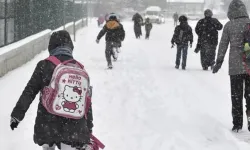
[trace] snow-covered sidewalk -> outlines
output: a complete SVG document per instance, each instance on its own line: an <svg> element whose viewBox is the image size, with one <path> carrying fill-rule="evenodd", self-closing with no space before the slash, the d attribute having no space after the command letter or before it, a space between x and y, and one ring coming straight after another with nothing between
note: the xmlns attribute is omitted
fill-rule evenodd
<svg viewBox="0 0 250 150"><path fill-rule="evenodd" d="M231 134L230 129L232 125L230 112L231 106L229 82L229 77L227 74L227 63L224 64L219 74L214 75L209 71L205 72L201 70L199 56L193 52L195 48L189 49L187 67L186 71L178 70L174 69L175 61L176 49L171 49L171 40L174 28L171 21L163 25L154 25L150 40L136 40L133 33L133 24L130 22L124 22L124 26L126 31L126 39L123 44L122 51L117 63L115 61L113 70L106 70L106 63L104 50L105 46L104 37L98 46L95 42L96 37L100 29L93 25L78 32L77 40L74 53L75 57L83 63L89 72L93 87L94 132L105 144L107 150L156 150L241 150L248 150L250 146L245 143L237 141ZM10 114L24 87L29 79L36 64L39 60L47 57L48 53L44 52L22 67L13 71L0 79L0 93L2 96L2 109L0 109L0 150L25 150L27 149L38 150L42 149L33 143L33 129L38 100L36 99L27 113L25 118L14 132L10 130L9 125Z"/></svg>

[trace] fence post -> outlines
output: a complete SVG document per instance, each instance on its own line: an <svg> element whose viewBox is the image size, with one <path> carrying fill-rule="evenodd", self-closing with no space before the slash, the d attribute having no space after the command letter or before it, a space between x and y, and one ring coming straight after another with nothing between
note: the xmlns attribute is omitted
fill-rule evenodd
<svg viewBox="0 0 250 150"><path fill-rule="evenodd" d="M65 7L66 3L65 5L65 0L63 0L63 30L65 30L65 23L66 25L65 21L66 23L65 18L65 10L66 12Z"/></svg>
<svg viewBox="0 0 250 150"><path fill-rule="evenodd" d="M5 0L5 8L4 12L5 10L4 23L4 45L8 44L7 43L7 37L8 39L7 34L8 34L7 29L7 6L8 8L7 4L7 0Z"/></svg>
<svg viewBox="0 0 250 150"><path fill-rule="evenodd" d="M74 22L73 27L74 37L74 41L76 41L76 29L75 25L76 17L76 11L75 4L75 0L73 0L73 8Z"/></svg>
<svg viewBox="0 0 250 150"><path fill-rule="evenodd" d="M89 0L87 0L87 4L86 13L87 11L86 20L86 21L88 27L89 19L88 21L89 17Z"/></svg>
<svg viewBox="0 0 250 150"><path fill-rule="evenodd" d="M82 27L84 27L84 18L83 20L84 16L84 11L83 7L84 9L83 5L84 6L83 0L82 1L82 8L81 6L82 12Z"/></svg>

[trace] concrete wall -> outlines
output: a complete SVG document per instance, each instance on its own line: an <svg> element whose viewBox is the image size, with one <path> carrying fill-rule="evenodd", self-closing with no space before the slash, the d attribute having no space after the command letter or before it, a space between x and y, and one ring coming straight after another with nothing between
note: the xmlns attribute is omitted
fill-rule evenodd
<svg viewBox="0 0 250 150"><path fill-rule="evenodd" d="M39 33L26 38L20 41L1 48L0 49L0 77L4 76L7 73L21 66L31 60L38 54L47 49L50 37L53 31L49 30L46 30ZM75 26L76 31L80 29L85 26L86 26L86 20L80 20L76 22L76 28ZM73 23L68 23L70 24L65 25L65 30L66 30L71 34L73 34ZM61 27L56 30L55 31L63 29L63 27Z"/></svg>

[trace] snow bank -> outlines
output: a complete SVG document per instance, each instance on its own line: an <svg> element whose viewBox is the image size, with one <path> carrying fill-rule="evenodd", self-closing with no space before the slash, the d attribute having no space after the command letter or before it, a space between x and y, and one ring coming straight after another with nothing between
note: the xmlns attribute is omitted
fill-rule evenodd
<svg viewBox="0 0 250 150"><path fill-rule="evenodd" d="M48 43L50 36L51 30L46 30L39 33L26 38L20 41L10 45L4 47L0 49L0 68L1 68L0 72L0 76L2 76L6 74L8 72L14 69L19 67L29 61L34 58L34 56L38 54L43 50L47 49Z"/></svg>
<svg viewBox="0 0 250 150"><path fill-rule="evenodd" d="M4 47L0 49L0 69L1 67L0 73L0 77L1 77L10 71L19 67L34 58L34 56L38 54L42 51L46 49L47 49L48 44L52 31L53 30L47 30L43 31L34 35L28 37L22 40ZM86 26L86 19L81 19L75 23L75 27L76 31L83 27L84 26ZM65 25L65 30L66 30L71 34L73 34L74 30L74 23L72 22ZM56 31L64 29L61 27L53 31Z"/></svg>

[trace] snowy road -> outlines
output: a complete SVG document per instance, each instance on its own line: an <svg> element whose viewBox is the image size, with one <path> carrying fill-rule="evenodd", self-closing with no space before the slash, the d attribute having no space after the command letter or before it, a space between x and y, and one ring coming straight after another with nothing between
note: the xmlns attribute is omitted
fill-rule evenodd
<svg viewBox="0 0 250 150"><path fill-rule="evenodd" d="M237 141L230 133L231 123L231 108L229 82L229 77L227 74L227 66L226 62L218 75L214 75L209 71L203 72L200 66L199 55L195 54L193 48L189 50L187 66L187 71L174 70L175 62L176 49L171 49L170 41L174 30L172 22L168 22L164 25L155 25L152 32L151 40L136 40L133 33L133 24L125 21L124 25L127 35L118 62L114 63L114 71L106 70L106 61L104 55L104 37L98 46L94 41L100 29L93 25L78 32L76 47L74 53L75 57L83 63L89 72L94 89L93 93L94 125L95 123L94 132L105 144L107 150L200 150L249 150L250 146L245 143ZM12 132L9 127L10 114L24 87L29 79L36 64L39 60L47 57L48 53L44 52L22 67L13 71L0 79L0 95L2 95L2 109L0 109L0 150L41 150L38 146L33 143L33 131L34 121L36 114L38 99L35 100L18 129Z"/></svg>

